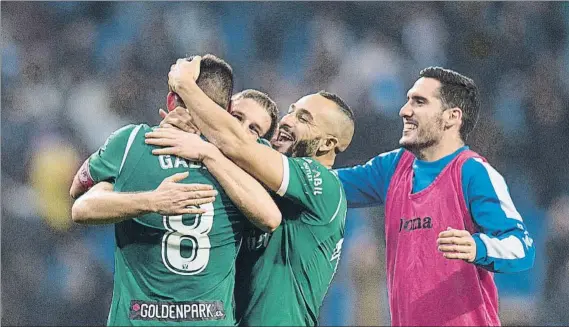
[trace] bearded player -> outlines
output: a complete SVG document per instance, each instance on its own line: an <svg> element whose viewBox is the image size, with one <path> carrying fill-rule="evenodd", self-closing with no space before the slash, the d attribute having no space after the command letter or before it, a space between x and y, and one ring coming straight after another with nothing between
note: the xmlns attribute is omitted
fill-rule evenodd
<svg viewBox="0 0 569 327"><path fill-rule="evenodd" d="M495 326L501 324L498 315L498 295L492 273L518 272L531 268L534 262L535 248L521 216L514 206L504 179L483 157L469 149L465 142L475 126L480 110L479 90L473 80L454 71L437 67L430 67L421 71L418 79L407 94L407 101L399 112L404 124L400 144L403 148L378 155L364 165L337 170L346 191L349 207L359 207L385 204L386 258L387 279L392 325L397 326Z"/></svg>

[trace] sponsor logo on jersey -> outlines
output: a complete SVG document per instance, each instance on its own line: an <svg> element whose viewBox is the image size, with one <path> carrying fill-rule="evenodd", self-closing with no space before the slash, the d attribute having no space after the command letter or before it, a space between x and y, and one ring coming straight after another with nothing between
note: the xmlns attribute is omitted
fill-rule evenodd
<svg viewBox="0 0 569 327"><path fill-rule="evenodd" d="M419 229L431 229L432 227L432 218L427 216L423 218L419 217L409 219L403 218L400 219L400 221L399 232L406 231L413 231Z"/></svg>
<svg viewBox="0 0 569 327"><path fill-rule="evenodd" d="M269 240L271 236L271 234L267 233L262 233L251 232L250 235L246 236L245 239L246 247L248 251L255 251L263 249L265 249L268 245Z"/></svg>
<svg viewBox="0 0 569 327"><path fill-rule="evenodd" d="M313 195L321 195L323 190L322 186L323 182L322 178L320 177L321 173L317 168L315 169L311 169L314 168L309 165L314 161L308 158L303 158L303 163L302 168L307 178L313 185Z"/></svg>
<svg viewBox="0 0 569 327"><path fill-rule="evenodd" d="M131 300L130 311L129 316L131 320L147 320L170 321L194 321L221 320L226 318L222 301L194 301L172 302L154 302L135 300Z"/></svg>

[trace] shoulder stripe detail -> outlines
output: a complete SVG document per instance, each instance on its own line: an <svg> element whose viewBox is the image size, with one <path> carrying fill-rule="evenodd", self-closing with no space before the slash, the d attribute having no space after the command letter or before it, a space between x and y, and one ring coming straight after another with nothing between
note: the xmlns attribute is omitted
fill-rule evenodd
<svg viewBox="0 0 569 327"><path fill-rule="evenodd" d="M290 177L290 169L288 161L288 159L285 155L281 155L282 157L283 171L283 175L281 184L278 190L277 189L277 194L281 196L284 196L288 189Z"/></svg>
<svg viewBox="0 0 569 327"><path fill-rule="evenodd" d="M521 216L515 207L508 191L507 186L503 177L490 165L486 162L479 158L472 158L481 164L485 168L488 173L492 186L500 202L501 209L503 210L507 218L511 218L519 221L523 221Z"/></svg>
<svg viewBox="0 0 569 327"><path fill-rule="evenodd" d="M331 223L338 215L339 211L341 207L342 202L344 201L343 197L344 197L343 187L341 182L338 177L337 174L332 173L332 174L336 179L338 182L339 187L340 197L337 208L336 209L330 220Z"/></svg>
<svg viewBox="0 0 569 327"><path fill-rule="evenodd" d="M130 149L133 143L138 132L142 126L143 125L139 125L135 127L129 136L122 160L119 170L118 174L120 175Z"/></svg>
<svg viewBox="0 0 569 327"><path fill-rule="evenodd" d="M481 233L480 238L487 248L487 256L489 257L503 259L517 259L524 258L525 254L524 247L520 239L512 235L506 238L502 239L492 238L486 235Z"/></svg>

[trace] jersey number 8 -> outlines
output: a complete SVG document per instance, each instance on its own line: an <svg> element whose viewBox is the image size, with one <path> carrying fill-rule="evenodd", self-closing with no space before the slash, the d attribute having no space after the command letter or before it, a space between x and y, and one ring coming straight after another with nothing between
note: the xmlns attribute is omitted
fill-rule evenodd
<svg viewBox="0 0 569 327"><path fill-rule="evenodd" d="M182 215L176 216L163 216L163 221L165 228L169 231L164 234L162 241L162 258L163 262L168 269L176 274L185 275L194 275L199 273L205 269L208 264L211 244L208 235L212 228L214 213L213 202L199 206L207 211L203 214L199 215L195 215L194 221L192 225L183 224ZM187 254L182 256L182 249L189 249ZM185 241L185 245L181 244Z"/></svg>

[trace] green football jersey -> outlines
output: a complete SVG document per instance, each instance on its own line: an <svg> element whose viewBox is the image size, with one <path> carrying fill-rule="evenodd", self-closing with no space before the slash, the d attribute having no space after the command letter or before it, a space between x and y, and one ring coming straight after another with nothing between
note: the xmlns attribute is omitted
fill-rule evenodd
<svg viewBox="0 0 569 327"><path fill-rule="evenodd" d="M288 158L283 156L284 173L283 182L277 193L281 196L275 200L282 213L283 219L281 224L272 234L264 233L250 225L238 260L236 294L237 315L242 326L316 326L319 310L336 270L340 256L344 233L347 204L343 188L335 172L326 168L318 162L309 158Z"/></svg>
<svg viewBox="0 0 569 327"><path fill-rule="evenodd" d="M126 192L148 191L156 189L165 178L176 173L190 171L189 176L182 183L212 184L219 193L214 202L202 206L207 212L200 215L164 216L157 214L149 214L115 224L115 237L116 241L113 298L107 324L114 326L137 325L235 325L234 301L235 261L241 243L244 218L214 178L202 164L167 155L155 156L150 152L157 147L145 144L145 134L153 129L146 125L129 125L118 130L110 136L104 146L89 158L89 173L95 182L108 181L114 184L115 191Z"/></svg>

